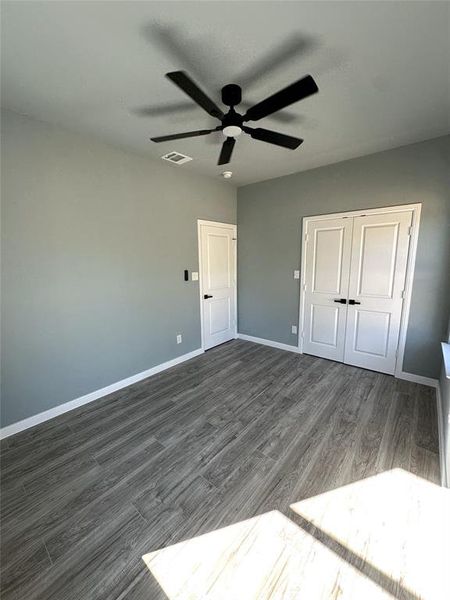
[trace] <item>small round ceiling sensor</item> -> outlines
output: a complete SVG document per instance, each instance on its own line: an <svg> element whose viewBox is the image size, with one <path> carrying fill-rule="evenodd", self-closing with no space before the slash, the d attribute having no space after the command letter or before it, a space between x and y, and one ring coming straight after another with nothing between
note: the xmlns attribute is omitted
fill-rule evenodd
<svg viewBox="0 0 450 600"><path fill-rule="evenodd" d="M226 179L228 179L232 177L232 172L230 171L224 171L222 174L222 176Z"/></svg>

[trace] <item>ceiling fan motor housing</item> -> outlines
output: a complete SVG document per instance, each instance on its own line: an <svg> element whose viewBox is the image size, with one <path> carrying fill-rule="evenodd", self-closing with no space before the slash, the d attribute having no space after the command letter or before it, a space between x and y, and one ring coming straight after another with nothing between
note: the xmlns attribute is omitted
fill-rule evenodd
<svg viewBox="0 0 450 600"><path fill-rule="evenodd" d="M240 86L236 84L228 84L223 87L221 93L223 105L224 104L231 107L240 104L242 97L242 91Z"/></svg>

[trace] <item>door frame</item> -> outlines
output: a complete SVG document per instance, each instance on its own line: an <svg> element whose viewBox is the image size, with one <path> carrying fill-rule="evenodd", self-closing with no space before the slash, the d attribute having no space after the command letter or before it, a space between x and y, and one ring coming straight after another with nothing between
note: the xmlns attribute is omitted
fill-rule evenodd
<svg viewBox="0 0 450 600"><path fill-rule="evenodd" d="M301 241L301 274L299 282L300 288L299 319L298 324L298 353L303 353L304 314L305 294L306 254L306 232L307 226L310 221L326 220L332 218L342 218L399 212L412 212L412 223L410 231L410 245L408 251L408 256L405 281L405 292L400 321L400 326L394 377L403 378L403 364L411 301L412 288L416 256L422 204L417 203L402 205L396 205L385 207L348 211L304 217L302 218Z"/></svg>
<svg viewBox="0 0 450 600"><path fill-rule="evenodd" d="M198 219L197 222L198 257L199 297L201 331L201 349L205 351L204 332L203 303L203 283L202 279L203 275L202 266L201 235L201 225L214 226L232 229L233 231L233 237L236 241L234 249L234 271L235 275L234 298L235 309L234 328L234 338L237 338L237 224L220 222Z"/></svg>

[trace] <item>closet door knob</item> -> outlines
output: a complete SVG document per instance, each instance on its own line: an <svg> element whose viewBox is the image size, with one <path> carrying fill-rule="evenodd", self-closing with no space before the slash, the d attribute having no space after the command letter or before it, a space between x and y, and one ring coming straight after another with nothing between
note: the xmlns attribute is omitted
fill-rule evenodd
<svg viewBox="0 0 450 600"><path fill-rule="evenodd" d="M349 305L359 305L362 303L353 299L350 299L349 301Z"/></svg>
<svg viewBox="0 0 450 600"><path fill-rule="evenodd" d="M334 299L334 302L337 303L346 304L347 302L348 301L344 298L339 298L341 299Z"/></svg>

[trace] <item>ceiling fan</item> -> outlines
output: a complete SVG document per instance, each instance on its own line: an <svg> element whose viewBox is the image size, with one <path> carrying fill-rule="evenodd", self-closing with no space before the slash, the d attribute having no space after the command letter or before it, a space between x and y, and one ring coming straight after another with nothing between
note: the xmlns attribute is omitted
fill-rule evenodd
<svg viewBox="0 0 450 600"><path fill-rule="evenodd" d="M224 86L221 91L222 103L229 107L229 111L225 113L210 99L184 71L176 71L165 74L168 78L210 115L220 120L221 124L213 129L206 129L150 138L154 142L162 142L179 139L207 135L216 131L221 131L226 137L219 156L218 165L223 165L229 163L237 137L243 132L249 134L252 138L265 142L293 150L297 148L304 141L302 139L261 128L248 127L244 123L248 121L257 121L309 96L318 92L318 88L313 78L308 75L251 107L242 115L235 111L235 107L241 103L242 91L240 86L236 84L229 84Z"/></svg>

